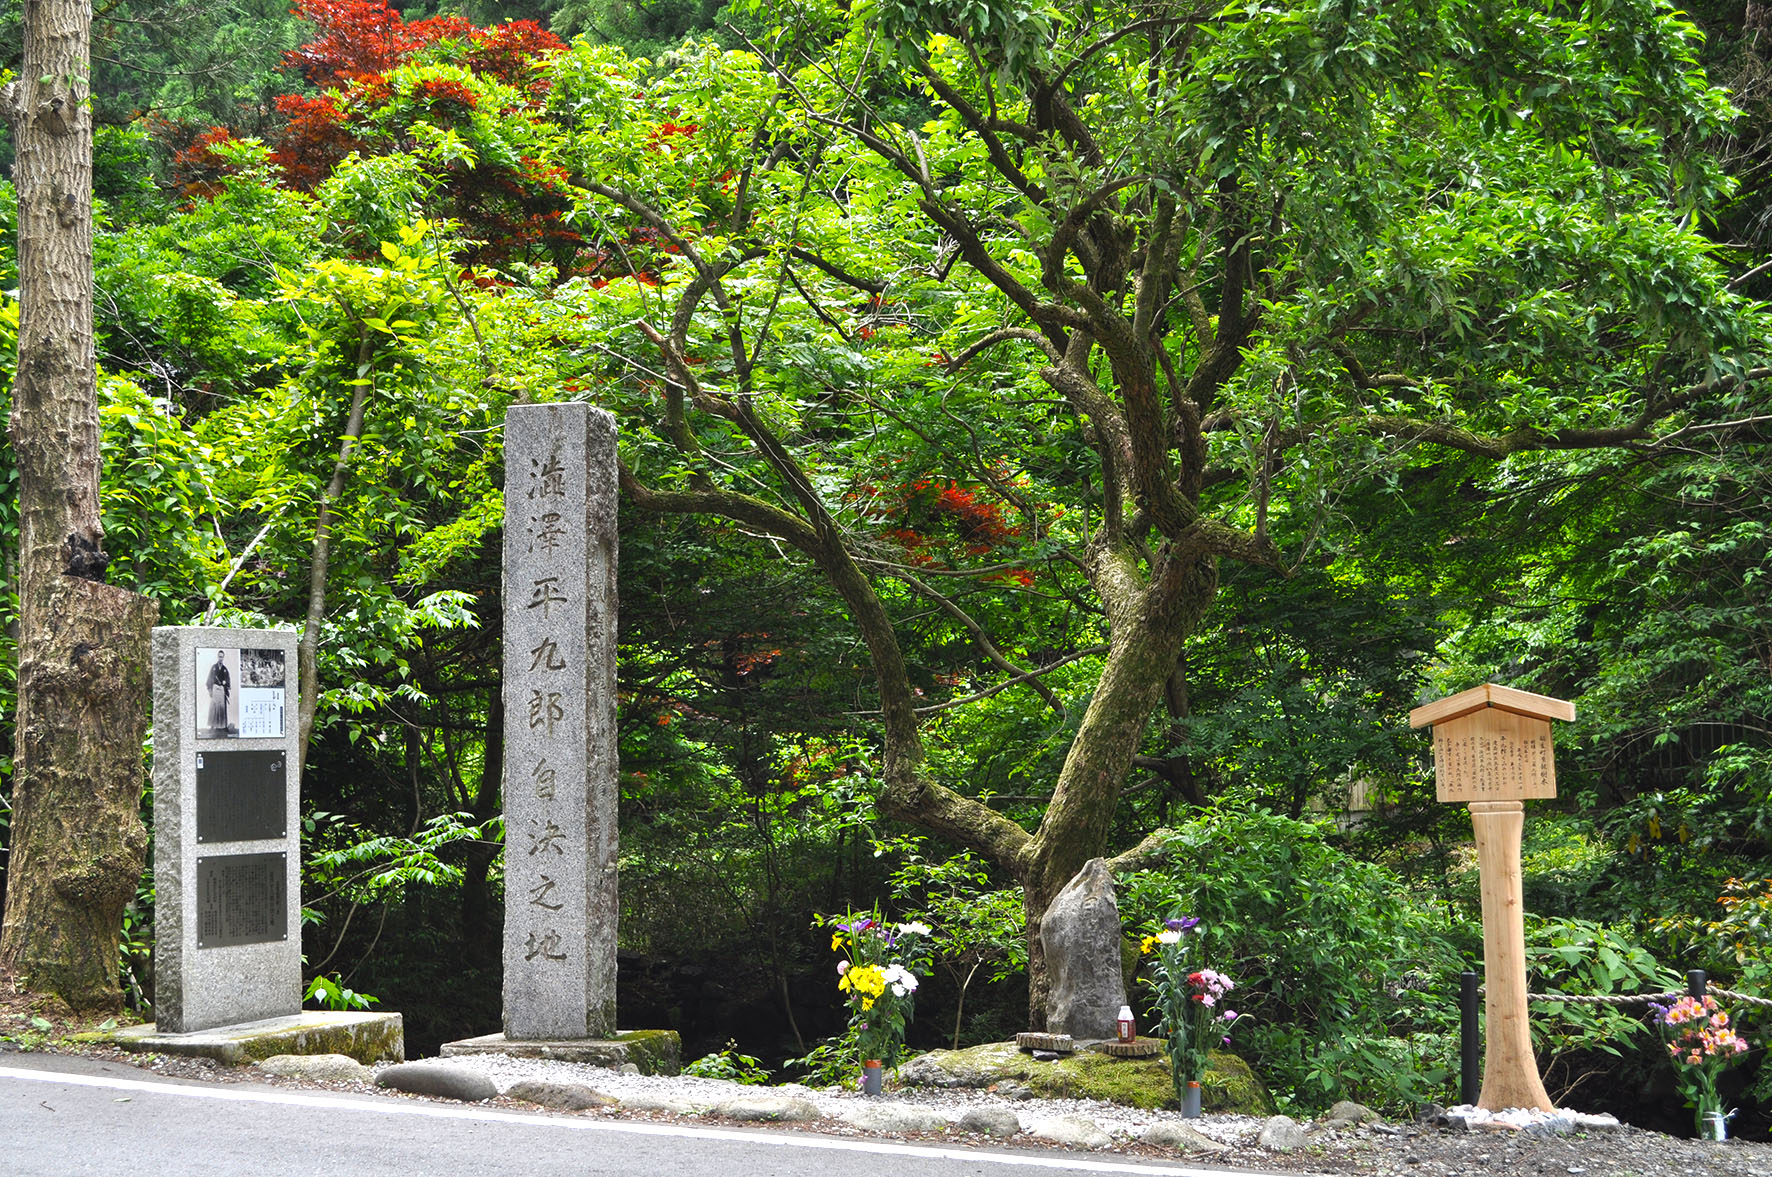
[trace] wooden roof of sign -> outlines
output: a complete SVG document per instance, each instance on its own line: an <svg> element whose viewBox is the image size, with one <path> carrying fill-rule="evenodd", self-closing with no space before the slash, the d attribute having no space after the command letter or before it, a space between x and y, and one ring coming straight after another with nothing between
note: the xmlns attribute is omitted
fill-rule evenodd
<svg viewBox="0 0 1772 1177"><path fill-rule="evenodd" d="M1534 719L1574 721L1575 709L1572 702L1494 684L1486 684L1414 709L1410 713L1410 727L1415 728L1442 723L1479 711L1490 708Z"/></svg>

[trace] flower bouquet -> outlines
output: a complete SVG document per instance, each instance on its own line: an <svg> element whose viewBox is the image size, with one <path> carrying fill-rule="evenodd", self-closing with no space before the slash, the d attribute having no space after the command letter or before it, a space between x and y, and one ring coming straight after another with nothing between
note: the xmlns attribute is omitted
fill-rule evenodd
<svg viewBox="0 0 1772 1177"><path fill-rule="evenodd" d="M1198 1092L1204 1075L1210 1064L1209 1052L1215 1041L1229 1042L1225 1032L1240 1015L1224 1006L1224 999L1235 986L1230 977L1209 968L1189 969L1192 955L1187 942L1188 932L1198 933L1200 921L1192 916L1167 919L1162 929L1142 939L1141 953L1156 955L1152 975L1145 980L1155 991L1159 1032L1167 1038L1175 1097L1185 1114L1198 1115Z"/></svg>
<svg viewBox="0 0 1772 1177"><path fill-rule="evenodd" d="M1667 1047L1682 1093L1695 1110L1699 1137L1721 1138L1724 1118L1717 1086L1719 1075L1737 1056L1748 1051L1748 1043L1731 1027L1729 1014L1720 1008L1715 998L1707 995L1700 1000L1687 995L1669 1006L1651 1006L1667 1038ZM1707 1134L1707 1119L1715 1125Z"/></svg>
<svg viewBox="0 0 1772 1177"><path fill-rule="evenodd" d="M831 949L842 954L837 966L838 986L851 1010L850 1029L863 1060L889 1068L896 1065L902 1046L905 1028L912 1015L920 968L926 970L930 953L930 927L920 923L883 924L877 911L860 915L851 913L833 925Z"/></svg>

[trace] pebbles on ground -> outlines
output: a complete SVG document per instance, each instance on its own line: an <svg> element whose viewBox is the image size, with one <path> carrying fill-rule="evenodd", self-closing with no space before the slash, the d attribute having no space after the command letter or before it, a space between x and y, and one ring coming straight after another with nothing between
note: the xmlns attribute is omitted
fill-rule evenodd
<svg viewBox="0 0 1772 1177"><path fill-rule="evenodd" d="M1111 1136L1115 1151L1157 1158L1193 1157L1218 1169L1273 1170L1276 1155L1256 1144L1263 1119L1214 1115L1186 1121L1175 1112L1147 1111L1091 1101L1042 1100L1008 1101L977 1090L891 1090L877 1100L846 1089L809 1090L796 1084L764 1089L692 1077L646 1077L561 1061L479 1056L426 1062L425 1066L463 1069L507 1094L522 1080L585 1084L622 1101L615 1111L692 1116L749 1093L799 1097L815 1104L842 1131L858 1131L847 1112L890 1105L955 1121L945 1139L964 1132L986 1141L987 1124L1022 1145L1030 1139L1016 1131L1021 1122L1067 1116L1087 1118ZM1288 1167L1344 1177L1469 1177L1473 1173L1631 1175L1638 1177L1772 1177L1772 1144L1734 1140L1716 1143L1676 1138L1626 1126L1603 1130L1604 1118L1579 1118L1574 1135L1549 1137L1509 1128L1467 1130L1406 1121L1352 1123L1345 1115L1332 1122L1302 1121L1307 1147L1279 1162ZM226 1083L272 1078L259 1068L231 1067L207 1059L133 1055L99 1047L79 1052L181 1078ZM1184 1127L1226 1148L1209 1156L1189 1148ZM907 1124L897 1135L923 1135ZM307 1079L271 1079L275 1082L309 1084Z"/></svg>

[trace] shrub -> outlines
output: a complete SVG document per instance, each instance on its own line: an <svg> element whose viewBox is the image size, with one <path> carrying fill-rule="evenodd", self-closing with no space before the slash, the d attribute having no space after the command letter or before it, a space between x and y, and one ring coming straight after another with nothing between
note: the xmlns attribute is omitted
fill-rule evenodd
<svg viewBox="0 0 1772 1177"><path fill-rule="evenodd" d="M1442 1095L1456 1068L1456 1006L1445 988L1458 966L1458 955L1445 925L1408 901L1408 891L1384 869L1357 861L1326 842L1320 826L1226 804L1180 827L1167 844L1167 870L1138 872L1122 881L1122 918L1139 927L1178 912L1199 918L1207 930L1201 941L1204 963L1238 977L1239 1012L1256 1016L1237 1046L1280 1098L1304 1108L1322 1108L1340 1097L1393 1108Z"/></svg>

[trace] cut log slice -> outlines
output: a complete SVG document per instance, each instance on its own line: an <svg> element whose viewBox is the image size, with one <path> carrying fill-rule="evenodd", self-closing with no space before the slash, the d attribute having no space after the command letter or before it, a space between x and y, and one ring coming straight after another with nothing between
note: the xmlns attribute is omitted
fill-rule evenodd
<svg viewBox="0 0 1772 1177"><path fill-rule="evenodd" d="M1106 1041L1094 1048L1113 1057L1136 1058L1154 1056L1163 1052L1164 1044L1162 1039L1139 1037L1130 1042Z"/></svg>
<svg viewBox="0 0 1772 1177"><path fill-rule="evenodd" d="M1016 1035L1015 1042L1019 1050L1029 1052L1036 1050L1051 1051L1064 1054L1074 1053L1077 1047L1069 1034L1054 1034L1030 1032L1023 1032Z"/></svg>

